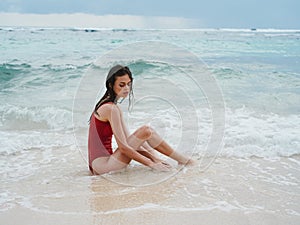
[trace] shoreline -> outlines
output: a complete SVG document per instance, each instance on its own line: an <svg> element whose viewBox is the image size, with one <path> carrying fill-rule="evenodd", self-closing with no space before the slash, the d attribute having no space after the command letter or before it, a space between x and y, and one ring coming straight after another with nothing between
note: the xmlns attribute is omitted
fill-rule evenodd
<svg viewBox="0 0 300 225"><path fill-rule="evenodd" d="M283 158L283 157L271 160L258 158L245 159L217 158L214 162L206 171L202 172L195 167L181 169L173 174L163 173L156 173L145 167L137 165L131 166L124 172L113 173L102 176L91 176L78 153L59 158L69 149L56 149L57 160L50 165L44 165L43 169L15 183L6 183L4 189L6 193L7 201L1 204L1 220L6 224L80 224L141 224L164 224L168 223L175 224L230 224L254 224L297 224L300 216L299 174L300 166L300 156ZM150 183L145 186L134 186L139 182ZM150 184L159 178L163 181L152 184ZM53 170L59 165L63 167L59 170ZM68 158L68 164L61 165Z"/></svg>

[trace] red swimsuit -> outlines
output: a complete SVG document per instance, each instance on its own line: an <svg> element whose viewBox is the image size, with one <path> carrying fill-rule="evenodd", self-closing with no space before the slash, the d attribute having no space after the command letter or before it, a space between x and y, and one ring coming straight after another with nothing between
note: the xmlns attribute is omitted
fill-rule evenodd
<svg viewBox="0 0 300 225"><path fill-rule="evenodd" d="M93 173L92 164L93 160L99 157L103 157L112 155L113 153L111 144L113 132L109 122L107 121L108 122L101 121L95 117L94 113L93 113L90 120L89 132L88 141L88 148L89 164L89 168L92 173Z"/></svg>

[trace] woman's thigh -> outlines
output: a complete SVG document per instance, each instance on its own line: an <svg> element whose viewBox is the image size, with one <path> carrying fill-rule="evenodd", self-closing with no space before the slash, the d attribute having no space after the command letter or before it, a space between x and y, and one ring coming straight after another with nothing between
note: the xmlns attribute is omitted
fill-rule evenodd
<svg viewBox="0 0 300 225"><path fill-rule="evenodd" d="M100 157L95 159L92 163L92 167L95 172L100 175L106 173L114 171L117 171L126 168L130 161L130 159L123 154L117 149L111 156L105 157Z"/></svg>

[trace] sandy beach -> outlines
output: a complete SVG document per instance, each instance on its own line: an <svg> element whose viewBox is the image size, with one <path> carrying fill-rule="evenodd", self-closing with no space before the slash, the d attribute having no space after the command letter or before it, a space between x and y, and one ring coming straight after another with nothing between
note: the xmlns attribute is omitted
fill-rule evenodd
<svg viewBox="0 0 300 225"><path fill-rule="evenodd" d="M11 225L26 224L127 224L284 224L298 224L300 216L299 177L300 161L299 157L265 159L253 157L249 159L235 158L217 158L211 166L205 171L200 171L198 167L175 169L171 172L161 173L154 172L145 167L135 164L124 171L103 176L90 176L84 161L79 152L67 148L52 150L52 155L49 159L49 164L44 164L32 174L16 177L16 183L2 183L1 224ZM42 157L37 149L35 156L37 160ZM12 171L5 176L17 176Z"/></svg>

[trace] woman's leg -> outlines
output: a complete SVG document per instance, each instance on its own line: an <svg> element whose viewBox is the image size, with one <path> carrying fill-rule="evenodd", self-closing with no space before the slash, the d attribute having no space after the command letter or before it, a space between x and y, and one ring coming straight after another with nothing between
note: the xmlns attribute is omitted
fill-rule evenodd
<svg viewBox="0 0 300 225"><path fill-rule="evenodd" d="M143 126L136 130L133 134L128 137L127 141L129 145L133 148L138 151L141 145L146 142L154 149L163 154L175 160L181 164L193 164L194 162L190 158L183 155L177 152L162 139L151 127L147 126ZM120 170L125 168L129 164L132 159L123 154L118 148L111 156L107 157L101 157L96 159L92 162L92 166L93 170L99 174L107 173L108 172Z"/></svg>
<svg viewBox="0 0 300 225"><path fill-rule="evenodd" d="M177 161L178 163L183 164L193 164L194 162L190 158L190 157L185 156L175 151L172 147L168 145L168 143L161 138L156 131L154 131L151 127L147 126L143 126L137 130L131 137L134 141L136 143L140 143L139 147L145 140L151 147L155 149L159 152Z"/></svg>
<svg viewBox="0 0 300 225"><path fill-rule="evenodd" d="M99 175L110 172L115 171L117 171L126 168L132 159L128 157L124 154L118 149L116 149L112 155L107 157L100 157L95 159L92 163L92 167L94 172L95 172ZM140 146L147 140L143 139L137 138L137 136L140 137L144 135L145 130L140 128L133 134L128 137L127 141L128 143L131 147L139 152ZM143 154L143 155L147 157L148 156Z"/></svg>
<svg viewBox="0 0 300 225"><path fill-rule="evenodd" d="M106 157L100 157L93 160L92 165L93 172L98 175L114 171L118 171L123 169L126 168L130 161L130 159L122 154L118 149L113 153L113 155ZM127 162L123 162L126 161L127 159ZM122 160L122 161L120 160L121 158Z"/></svg>

